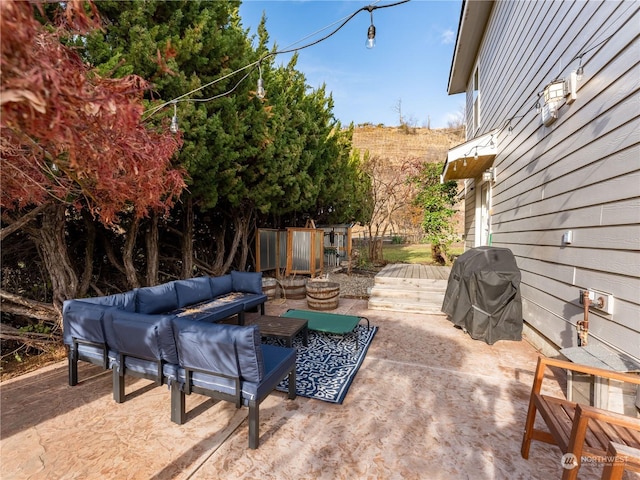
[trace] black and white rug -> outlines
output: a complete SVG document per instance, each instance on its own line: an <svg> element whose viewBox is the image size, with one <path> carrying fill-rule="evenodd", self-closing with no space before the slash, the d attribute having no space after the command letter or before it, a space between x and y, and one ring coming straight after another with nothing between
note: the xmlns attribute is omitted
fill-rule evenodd
<svg viewBox="0 0 640 480"><path fill-rule="evenodd" d="M297 350L296 377L296 390L298 395L338 404L342 403L354 378L364 359L378 327L372 326L368 329L366 325L358 325L355 330L358 337L357 343L355 334L335 335L313 331L309 331L309 338L308 347L303 347L301 334L294 339L293 345ZM288 392L288 380L286 379L275 388L280 391Z"/></svg>

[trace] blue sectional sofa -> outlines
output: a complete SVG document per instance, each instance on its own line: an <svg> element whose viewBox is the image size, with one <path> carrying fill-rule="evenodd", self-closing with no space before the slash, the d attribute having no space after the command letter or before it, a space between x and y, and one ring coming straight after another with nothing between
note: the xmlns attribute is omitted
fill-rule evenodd
<svg viewBox="0 0 640 480"><path fill-rule="evenodd" d="M184 397L192 392L199 393L249 407L249 446L256 449L259 441L259 405L283 378L289 377L289 398L295 398L295 349L261 345L258 326L244 326L244 312L259 306L263 314L266 295L262 294L261 273L233 272L220 277L202 277L175 281L153 287L147 287L116 295L65 301L63 308L64 342L69 348L69 385L78 384L77 361L82 360L113 370L113 397L119 404L125 401L125 375L150 379L171 387L171 420L181 425L186 419ZM240 325L219 324L215 322L236 314Z"/></svg>
<svg viewBox="0 0 640 480"><path fill-rule="evenodd" d="M237 314L239 324L244 324L244 312L258 307L264 315L264 304L267 298L262 292L262 274L258 272L239 272L233 271L229 274L216 277L200 277L174 281L151 287L138 288L128 292L106 296L69 300L63 303L63 341L69 348L69 385L77 384L77 362L81 360L102 366L106 369L110 368L115 356L109 352L116 352L108 342L103 321L106 311L111 310L110 315L123 320L145 317L170 319L177 318L186 318L195 321L216 322Z"/></svg>

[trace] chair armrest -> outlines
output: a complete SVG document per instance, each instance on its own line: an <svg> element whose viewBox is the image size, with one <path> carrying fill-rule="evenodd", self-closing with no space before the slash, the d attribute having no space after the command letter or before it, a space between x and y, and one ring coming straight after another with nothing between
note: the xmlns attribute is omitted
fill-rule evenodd
<svg viewBox="0 0 640 480"><path fill-rule="evenodd" d="M576 404L576 413L574 423L578 421L581 418L587 418L629 428L640 432L640 419L626 415L594 407L581 404Z"/></svg>
<svg viewBox="0 0 640 480"><path fill-rule="evenodd" d="M587 443L587 437L592 436L589 442L592 455L594 451L600 455L605 455L608 447L609 442L618 438L626 438L630 433L623 433L623 430L629 430L640 431L640 419L635 419L632 417L580 404L576 404L575 409L575 415L573 419L570 435L568 440L567 451L573 453L577 458L581 458ZM616 425L621 428L611 428L612 425ZM590 421L594 423L590 426Z"/></svg>
<svg viewBox="0 0 640 480"><path fill-rule="evenodd" d="M617 380L634 384L640 385L640 375L636 375L593 367L567 361L540 356L539 359L538 368L551 366L600 377Z"/></svg>

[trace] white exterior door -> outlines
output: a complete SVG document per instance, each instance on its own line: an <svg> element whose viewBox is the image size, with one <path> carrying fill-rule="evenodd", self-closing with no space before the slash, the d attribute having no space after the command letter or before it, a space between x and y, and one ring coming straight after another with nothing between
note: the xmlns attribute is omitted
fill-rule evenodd
<svg viewBox="0 0 640 480"><path fill-rule="evenodd" d="M490 225L491 221L490 214L490 182L483 182L477 190L477 195L480 197L476 199L477 210L476 208L476 247L481 246L490 245L491 236Z"/></svg>

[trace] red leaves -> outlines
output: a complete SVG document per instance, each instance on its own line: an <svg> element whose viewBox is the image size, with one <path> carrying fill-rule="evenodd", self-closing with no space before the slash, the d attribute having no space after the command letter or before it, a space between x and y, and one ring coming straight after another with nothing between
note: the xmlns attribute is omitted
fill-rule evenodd
<svg viewBox="0 0 640 480"><path fill-rule="evenodd" d="M140 123L143 108L141 103L142 93L149 85L137 75L119 79L102 79L85 65L77 54L60 43L56 35L46 30L34 18L31 3L3 0L0 4L0 28L3 32L1 68L2 72L0 92L1 123L0 164L3 181L0 205L9 209L57 201L87 208L105 224L115 223L119 213L134 208L137 216L145 215L149 209L168 209L184 187L184 171L171 168L171 158L180 145L178 140L167 131L156 131ZM76 29L94 25L95 21L86 15L81 2L71 2L62 7L65 24Z"/></svg>

